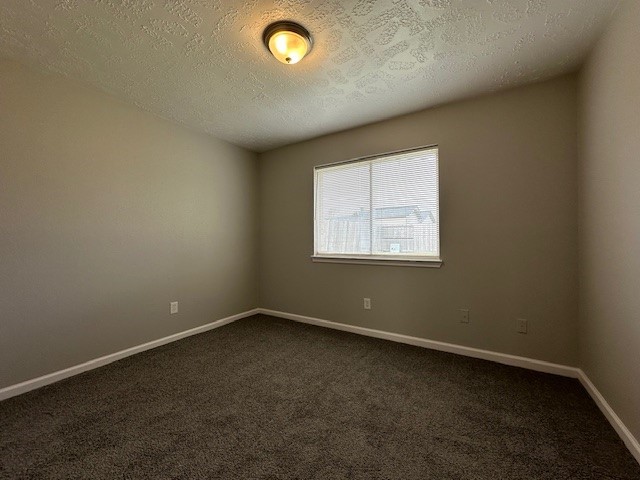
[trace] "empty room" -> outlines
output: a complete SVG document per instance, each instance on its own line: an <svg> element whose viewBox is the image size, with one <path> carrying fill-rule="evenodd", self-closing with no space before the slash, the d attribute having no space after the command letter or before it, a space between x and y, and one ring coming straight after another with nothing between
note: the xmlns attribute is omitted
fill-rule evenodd
<svg viewBox="0 0 640 480"><path fill-rule="evenodd" d="M0 479L372 479L503 480L640 479L640 0L1 0L0 5Z"/></svg>

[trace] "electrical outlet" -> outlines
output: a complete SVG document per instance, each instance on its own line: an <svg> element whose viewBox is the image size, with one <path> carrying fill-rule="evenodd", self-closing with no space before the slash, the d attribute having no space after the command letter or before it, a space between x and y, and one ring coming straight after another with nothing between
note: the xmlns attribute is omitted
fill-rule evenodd
<svg viewBox="0 0 640 480"><path fill-rule="evenodd" d="M178 302L176 301L172 302L170 302L170 314L174 314L178 313Z"/></svg>
<svg viewBox="0 0 640 480"><path fill-rule="evenodd" d="M528 328L528 321L525 319L517 319L517 332L523 334L527 334Z"/></svg>
<svg viewBox="0 0 640 480"><path fill-rule="evenodd" d="M470 313L469 309L460 309L460 323L469 323L470 321L469 317Z"/></svg>
<svg viewBox="0 0 640 480"><path fill-rule="evenodd" d="M371 308L371 299L369 298L364 298L363 301L363 306L365 310L370 310Z"/></svg>

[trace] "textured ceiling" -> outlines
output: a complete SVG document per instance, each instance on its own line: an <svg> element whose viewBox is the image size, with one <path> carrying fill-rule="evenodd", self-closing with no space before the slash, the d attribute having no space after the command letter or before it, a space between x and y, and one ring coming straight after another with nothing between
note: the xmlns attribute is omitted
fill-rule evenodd
<svg viewBox="0 0 640 480"><path fill-rule="evenodd" d="M231 142L258 151L435 105L451 100L542 79L573 70L580 64L618 2L614 0L270 0L0 0L0 55L84 81L147 110ZM260 41L265 25L280 19L296 20L308 28L315 39L313 51L295 66L284 66L271 57Z"/></svg>

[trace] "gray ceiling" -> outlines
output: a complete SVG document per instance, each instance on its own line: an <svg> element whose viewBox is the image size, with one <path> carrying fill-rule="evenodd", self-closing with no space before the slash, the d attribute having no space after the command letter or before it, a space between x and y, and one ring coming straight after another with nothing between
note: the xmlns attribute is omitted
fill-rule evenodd
<svg viewBox="0 0 640 480"><path fill-rule="evenodd" d="M428 107L455 99L538 80L573 70L581 63L617 4L617 0L271 0L0 0L0 55L86 82L149 111L245 147L259 151ZM295 66L284 66L271 57L260 41L264 26L277 19L293 19L305 25L315 38L314 48L308 57Z"/></svg>

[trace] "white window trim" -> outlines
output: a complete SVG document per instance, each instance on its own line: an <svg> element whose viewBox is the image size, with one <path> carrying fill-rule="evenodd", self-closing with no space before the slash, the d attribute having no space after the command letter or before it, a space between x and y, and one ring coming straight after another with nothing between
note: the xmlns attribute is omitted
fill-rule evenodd
<svg viewBox="0 0 640 480"><path fill-rule="evenodd" d="M428 268L440 268L443 264L442 256L438 257L415 256L411 257L407 256L359 255L321 254L314 253L311 257L312 262L321 263L356 264L366 265L389 266L417 267ZM317 252L316 240L317 236L317 224L316 220L317 204L317 183L316 170L320 168L359 162L382 157L395 155L403 153L432 148L439 148L438 144L432 144L406 149L392 151L380 154L370 155L332 163L319 165L313 167L313 187L314 197L313 201L314 247L314 252ZM438 171L438 183L440 178L440 162L438 157L437 167ZM438 203L440 203L440 188L438 184Z"/></svg>
<svg viewBox="0 0 640 480"><path fill-rule="evenodd" d="M431 268L440 268L444 262L441 259L431 258L416 258L404 257L400 258L396 257L378 256L350 256L328 255L311 255L312 262L323 263L358 264L366 265L401 266Z"/></svg>

